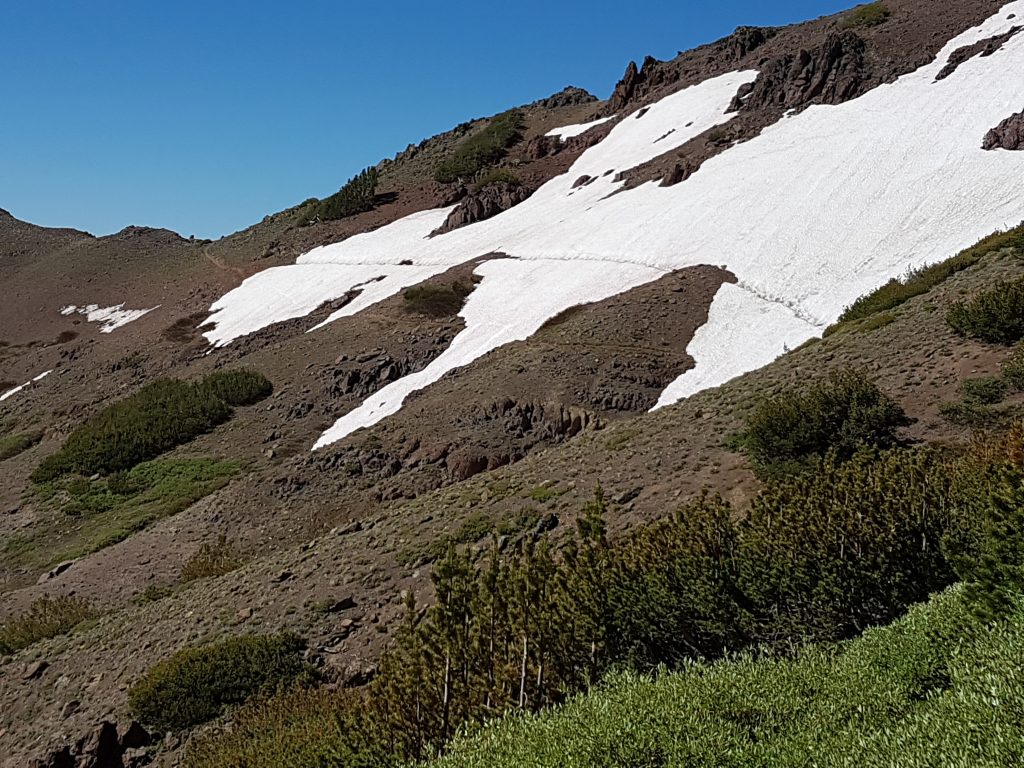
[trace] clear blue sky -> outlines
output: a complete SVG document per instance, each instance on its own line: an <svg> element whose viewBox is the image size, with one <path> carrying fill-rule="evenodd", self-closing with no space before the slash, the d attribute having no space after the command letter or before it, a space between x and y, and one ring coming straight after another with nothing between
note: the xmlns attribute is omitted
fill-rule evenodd
<svg viewBox="0 0 1024 768"><path fill-rule="evenodd" d="M105 235L130 224L169 227L187 236L216 237L244 227L305 198L333 193L353 172L460 122L543 97L571 83L606 98L629 60L652 54L660 59L727 34L740 24L781 24L832 13L855 4L855 0L759 0L588 2L395 1L323 2L91 0L1 1L0 27L0 205L19 217L45 226L70 226Z"/></svg>

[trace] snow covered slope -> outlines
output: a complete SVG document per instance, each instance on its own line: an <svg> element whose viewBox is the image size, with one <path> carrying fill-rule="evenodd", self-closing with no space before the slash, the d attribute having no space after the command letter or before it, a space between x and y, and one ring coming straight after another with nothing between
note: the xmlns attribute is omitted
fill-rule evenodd
<svg viewBox="0 0 1024 768"><path fill-rule="evenodd" d="M689 180L666 189L652 183L623 192L614 174L650 160L731 117L725 111L738 88L758 76L752 71L730 73L681 91L617 123L606 139L584 153L567 173L549 182L523 203L494 218L429 239L451 209L421 212L375 231L310 251L294 265L261 272L215 303L209 340L218 345L276 322L303 314L362 285L359 297L326 321L349 315L451 266L495 253L509 257L488 261L476 269L482 280L462 311L467 327L429 368L390 385L337 423L317 441L320 447L395 412L409 393L502 344L528 336L546 320L572 305L602 299L680 268L702 264L723 265L740 281L720 289L708 320L687 348L698 364L664 391L661 406L767 363L785 350L819 334L854 299L907 269L945 258L994 230L1015 225L1024 219L1024 153L986 152L980 148L983 135L1024 102L1024 35L1015 36L993 55L966 61L947 79L934 79L955 49L1008 30L1024 13L1024 0L1016 0L983 24L950 41L931 64L844 105L811 107L768 128L760 136L712 158ZM573 190L572 183L584 174L597 179Z"/></svg>
<svg viewBox="0 0 1024 768"><path fill-rule="evenodd" d="M113 306L102 308L95 304L83 306L69 305L64 307L60 310L62 315L71 315L77 313L86 317L87 322L97 322L102 323L100 333L109 333L140 318L159 307L136 310L124 309L124 303Z"/></svg>

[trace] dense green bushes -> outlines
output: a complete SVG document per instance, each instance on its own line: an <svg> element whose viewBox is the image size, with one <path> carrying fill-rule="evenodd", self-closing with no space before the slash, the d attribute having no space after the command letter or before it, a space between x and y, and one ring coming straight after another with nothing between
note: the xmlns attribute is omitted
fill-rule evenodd
<svg viewBox="0 0 1024 768"><path fill-rule="evenodd" d="M1024 338L1024 277L1010 281L1001 281L990 289L981 293L968 302L958 302L951 307L947 315L947 319L951 327L960 335L977 338L990 343L1012 344Z"/></svg>
<svg viewBox="0 0 1024 768"><path fill-rule="evenodd" d="M408 311L433 317L450 317L458 314L472 290L472 286L461 282L454 282L446 285L426 284L414 286L404 289L402 293L405 307Z"/></svg>
<svg viewBox="0 0 1024 768"><path fill-rule="evenodd" d="M850 12L844 19L841 26L846 29L878 26L889 19L891 12L884 2L878 2L870 3L859 7Z"/></svg>
<svg viewBox="0 0 1024 768"><path fill-rule="evenodd" d="M687 664L679 672L652 676L617 674L597 689L564 705L538 714L504 719L454 742L450 756L429 764L438 768L560 768L565 765L616 768L623 766L727 766L731 768L847 768L851 766L1000 766L1017 764L1024 749L1024 732L1018 725L1024 706L1024 667L1019 663L1024 640L1024 609L1018 604L1008 623L982 632L965 609L959 589L938 596L889 627L873 631L839 648L814 647L793 658L741 656L713 664Z"/></svg>
<svg viewBox="0 0 1024 768"><path fill-rule="evenodd" d="M953 257L938 263L910 271L903 279L892 279L874 291L858 299L843 312L836 324L825 331L827 337L841 326L895 308L915 297L926 293L952 276L977 264L986 254L1008 248L1024 249L1024 225L1007 232L999 232L987 237Z"/></svg>
<svg viewBox="0 0 1024 768"><path fill-rule="evenodd" d="M759 402L747 420L746 430L738 437L738 442L748 455L759 475L768 476L798 468L814 457L820 457L833 450L839 458L850 457L861 445L888 447L897 444L899 428L911 423L900 406L881 391L871 379L858 371L846 371L832 374L829 378L801 388L795 388Z"/></svg>
<svg viewBox="0 0 1024 768"><path fill-rule="evenodd" d="M232 413L232 406L251 404L268 395L273 387L261 374L251 371L240 370L215 373L198 382L192 383L163 378L147 385L135 394L104 409L74 431L59 451L43 460L32 476L34 482L45 482L67 473L76 472L84 475L112 473L127 470L170 449L188 442L229 419Z"/></svg>
<svg viewBox="0 0 1024 768"><path fill-rule="evenodd" d="M928 449L861 450L842 463L832 454L798 474L769 484L746 510L737 510L710 496L682 509L673 517L612 544L604 534L604 500L599 491L564 550L556 553L546 539L526 538L518 548L502 551L495 546L475 564L466 550L451 549L433 568L437 602L423 615L410 598L405 621L374 682L362 693L333 697L305 694L263 702L240 713L231 732L200 739L189 763L191 768L227 768L236 754L246 754L249 768L281 765L316 766L340 760L351 765L388 765L433 757L457 731L515 710L529 711L557 704L623 665L646 671L663 664L686 668L696 658L716 659L729 651L753 647L784 652L806 641L837 641L898 616L907 606L954 581L954 563L976 571L991 535L983 525L998 467L1011 464L1004 449L990 446L956 462ZM718 703L723 716L742 718L741 728L756 727L760 714L734 697ZM915 697L942 676L928 669L913 680ZM998 584L1011 584L1005 573L992 571ZM789 703L795 713L805 703L798 698Z"/></svg>
<svg viewBox="0 0 1024 768"><path fill-rule="evenodd" d="M438 182L449 183L461 180L472 180L479 172L496 163L506 155L508 148L520 140L523 121L522 113L513 109L491 118L487 125L461 142L451 155L439 164L435 171L435 177Z"/></svg>
<svg viewBox="0 0 1024 768"><path fill-rule="evenodd" d="M180 651L152 668L129 690L129 705L134 715L142 722L160 732L179 730L205 722L220 714L226 706L241 703L255 694L292 683L305 673L302 655L306 644L299 637L285 634L274 636L249 636L229 639L208 646Z"/></svg>
<svg viewBox="0 0 1024 768"><path fill-rule="evenodd" d="M321 200L312 199L303 205L303 216L307 219L335 220L371 210L374 206L379 175L375 167L365 169L348 181L339 191L328 197Z"/></svg>
<svg viewBox="0 0 1024 768"><path fill-rule="evenodd" d="M8 620L0 626L0 654L10 654L29 646L38 641L66 633L82 622L95 617L97 613L86 600L77 597L61 596L52 598L45 596L33 602L26 611Z"/></svg>

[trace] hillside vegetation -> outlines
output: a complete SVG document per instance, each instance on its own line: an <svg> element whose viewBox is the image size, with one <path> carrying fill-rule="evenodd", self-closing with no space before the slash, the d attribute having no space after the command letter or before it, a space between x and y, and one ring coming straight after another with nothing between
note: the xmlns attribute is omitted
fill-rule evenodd
<svg viewBox="0 0 1024 768"><path fill-rule="evenodd" d="M776 674L790 676L773 686L764 709L732 696L715 717L760 750L785 716L817 702L823 726L846 711L847 701L831 701L843 681L830 645L897 619L907 608L961 578L970 581L971 606L988 620L1006 617L1019 558L1012 546L998 543L1010 524L1003 499L1024 486L1022 428L981 441L963 453L911 447L878 448L872 429L848 438L859 447L846 454L834 448L771 479L748 507L738 510L710 495L620 540L609 540L605 531L606 504L599 488L570 540L557 547L545 536L525 540L519 548L503 551L497 544L478 556L452 546L431 572L438 601L423 614L409 597L405 621L371 685L358 693L297 689L251 702L235 715L233 728L199 738L187 758L190 768L222 768L244 753L246 766L347 764L377 766L427 759L445 750L453 736L504 715L560 706L571 695L609 678L594 696L626 697L631 707L642 685L691 685L718 676L744 690ZM891 648L895 678L865 674L865 684L896 686L886 696L925 699L946 679L930 668L919 672L918 645ZM850 409L863 389L844 387L841 377L813 385ZM575 738L581 749L598 749L614 736L613 721L607 721L608 737L582 729ZM704 668L705 659L728 659L740 649L780 655L776 661L754 662L752 656ZM514 750L540 741L516 739L508 765L531 764L532 755ZM655 751L639 762L596 762L600 765L667 765ZM658 669L681 670L678 677L649 679L642 676ZM727 750L711 724L701 739ZM659 688L650 695L659 707L674 701ZM514 720L492 732L499 735L534 720ZM808 643L820 644L792 661L787 654ZM643 744L674 738L653 729ZM719 765L709 747L702 746L703 764ZM813 410L820 400L794 397L792 402ZM604 700L584 699L571 707L605 706ZM662 718L655 706L635 717ZM486 764L496 756L483 755L466 764ZM894 717L896 710L880 707L878 717ZM478 741L456 747L471 755ZM865 718L863 736L875 722Z"/></svg>
<svg viewBox="0 0 1024 768"><path fill-rule="evenodd" d="M239 370L214 373L195 383L171 379L161 379L148 384L136 393L104 409L73 431L59 451L43 460L32 476L33 482L42 483L72 472L87 476L96 473L104 475L129 470L142 462L155 458L170 449L188 442L229 419L234 406L250 405L268 396L272 390L271 382L255 371Z"/></svg>

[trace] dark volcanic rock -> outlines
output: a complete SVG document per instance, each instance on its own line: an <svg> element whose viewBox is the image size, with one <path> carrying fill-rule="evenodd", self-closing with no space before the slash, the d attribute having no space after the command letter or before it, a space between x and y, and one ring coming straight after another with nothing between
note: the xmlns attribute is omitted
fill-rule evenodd
<svg viewBox="0 0 1024 768"><path fill-rule="evenodd" d="M533 190L521 184L514 184L506 182L499 182L482 188L468 195L449 215L444 223L430 234L432 236L439 235L470 224L488 219L511 208L529 198Z"/></svg>
<svg viewBox="0 0 1024 768"><path fill-rule="evenodd" d="M531 106L539 107L549 109L592 103L598 101L597 97L591 94L585 90L574 86L568 86L561 91L549 97L534 102Z"/></svg>
<svg viewBox="0 0 1024 768"><path fill-rule="evenodd" d="M1005 33L991 37L968 46L961 47L952 53L947 63L936 77L937 81L945 79L951 75L965 62L977 56L987 57L993 55L1008 41L1021 31L1024 27L1015 26Z"/></svg>
<svg viewBox="0 0 1024 768"><path fill-rule="evenodd" d="M866 45L863 39L851 30L839 33L830 33L822 43L810 50L801 50L795 54L787 54L770 60L763 65L762 70L752 88L743 88L730 106L730 111L755 110L772 107L786 109L800 108L812 103L838 104L861 94L867 83Z"/></svg>
<svg viewBox="0 0 1024 768"><path fill-rule="evenodd" d="M1009 117L987 133L983 141L983 149L988 150L1000 149L1013 150L1024 150L1024 110Z"/></svg>

